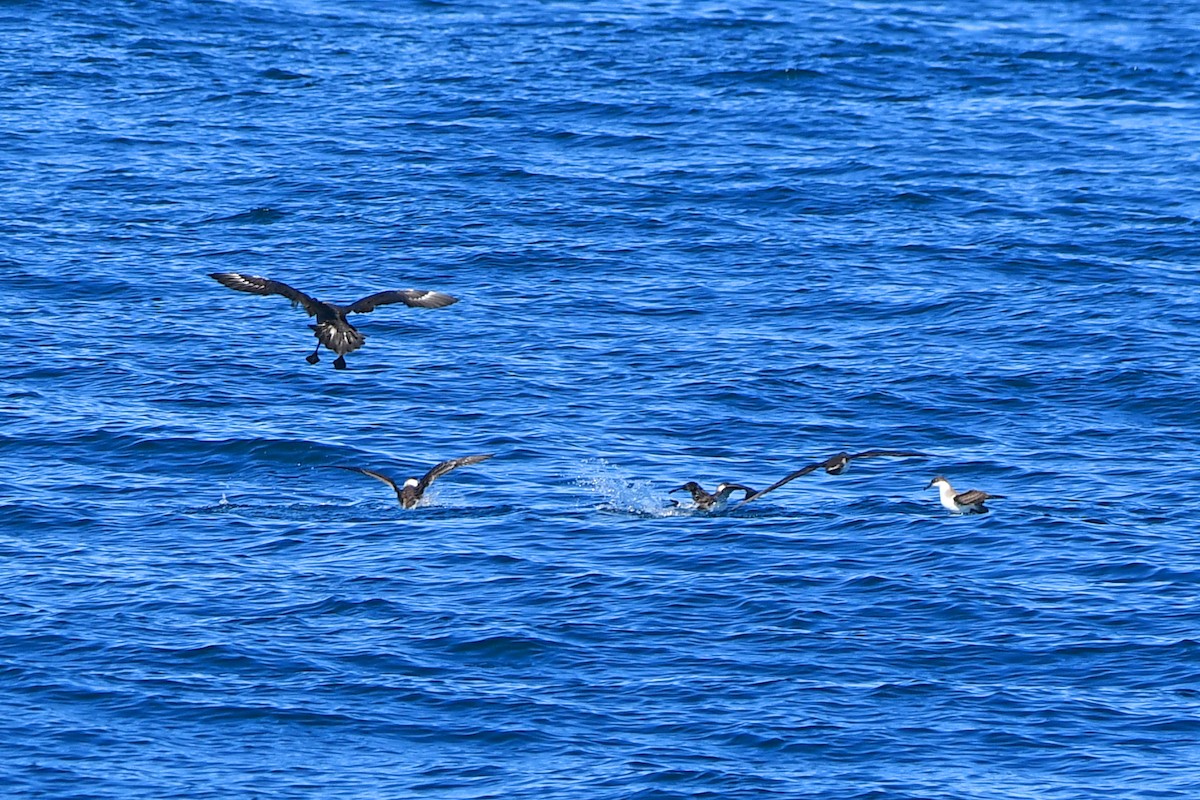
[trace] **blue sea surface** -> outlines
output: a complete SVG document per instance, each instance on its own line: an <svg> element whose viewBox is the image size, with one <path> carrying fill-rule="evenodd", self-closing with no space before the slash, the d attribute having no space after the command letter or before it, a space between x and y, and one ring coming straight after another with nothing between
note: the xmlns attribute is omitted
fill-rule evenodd
<svg viewBox="0 0 1200 800"><path fill-rule="evenodd" d="M0 14L0 292L6 309L0 440L0 796L8 798L393 798L970 800L1200 798L1200 3L1060 0L610 2L306 0L5 0ZM407 287L448 292L461 301L441 310L390 305L352 319L368 339L343 371L304 362L315 343L302 309L219 286L214 271L268 276L331 302ZM766 486L814 460L873 448L917 450L928 458L862 458L840 477L817 470L751 503L703 514L669 491L690 480ZM441 460L488 452L496 457L438 478L420 508L403 510L387 486L335 465L416 477ZM951 515L927 486L935 475L1001 496L986 515Z"/></svg>

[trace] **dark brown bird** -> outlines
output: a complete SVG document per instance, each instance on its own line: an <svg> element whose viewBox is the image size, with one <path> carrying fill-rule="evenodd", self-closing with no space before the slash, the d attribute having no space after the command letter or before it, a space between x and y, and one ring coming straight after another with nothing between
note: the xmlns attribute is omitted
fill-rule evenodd
<svg viewBox="0 0 1200 800"><path fill-rule="evenodd" d="M302 306L308 315L316 318L316 324L310 325L318 342L316 349L306 359L311 365L320 361L318 353L322 345L338 355L333 365L337 369L346 369L345 355L361 347L366 339L347 319L347 313L367 313L382 305L402 303L411 307L440 308L457 302L457 298L440 292L410 289L385 291L370 295L345 306L320 301L286 284L262 277L232 273L213 273L209 276L231 289L258 295L282 295L291 301L294 306Z"/></svg>
<svg viewBox="0 0 1200 800"><path fill-rule="evenodd" d="M482 454L444 461L434 466L420 478L409 478L401 485L391 478L376 471L356 467L338 466L337 468L360 473L380 481L390 486L395 492L398 500L403 508L410 509L419 504L427 488L439 477L459 467L478 463L492 458L494 454Z"/></svg>
<svg viewBox="0 0 1200 800"><path fill-rule="evenodd" d="M910 451L870 450L854 454L847 453L843 451L822 461L811 463L788 475L765 489L747 497L747 501L753 500L817 469L824 469L828 474L839 475L845 472L852 460L861 458L882 457L927 457L927 454Z"/></svg>
<svg viewBox="0 0 1200 800"><path fill-rule="evenodd" d="M743 485L730 483L720 483L712 494L708 493L696 481L690 481L681 486L673 489L669 493L684 491L689 492L697 509L707 511L718 510L725 506L732 492L740 490L745 492L745 499L749 499L754 494L754 490Z"/></svg>

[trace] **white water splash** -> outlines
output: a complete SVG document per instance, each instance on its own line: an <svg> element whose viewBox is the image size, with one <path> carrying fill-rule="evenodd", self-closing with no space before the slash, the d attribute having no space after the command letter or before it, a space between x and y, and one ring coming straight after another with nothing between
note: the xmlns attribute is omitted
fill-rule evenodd
<svg viewBox="0 0 1200 800"><path fill-rule="evenodd" d="M653 482L643 479L629 479L620 474L619 469L604 459L591 459L582 463L575 484L599 496L601 501L596 510L656 517L685 516L696 512L689 506L679 506L663 496L661 489L655 487Z"/></svg>

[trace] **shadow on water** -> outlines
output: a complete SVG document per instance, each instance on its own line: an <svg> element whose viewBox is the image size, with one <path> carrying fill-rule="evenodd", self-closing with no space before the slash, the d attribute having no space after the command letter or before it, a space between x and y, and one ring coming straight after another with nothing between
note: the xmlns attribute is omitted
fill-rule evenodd
<svg viewBox="0 0 1200 800"><path fill-rule="evenodd" d="M483 506L445 506L430 504L411 509L405 509L396 504L367 501L348 505L337 503L264 503L230 502L224 498L218 503L184 510L187 514L201 516L232 516L241 518L277 521L300 521L330 523L376 523L389 519L401 522L477 519L506 516L515 512L517 507L507 504Z"/></svg>

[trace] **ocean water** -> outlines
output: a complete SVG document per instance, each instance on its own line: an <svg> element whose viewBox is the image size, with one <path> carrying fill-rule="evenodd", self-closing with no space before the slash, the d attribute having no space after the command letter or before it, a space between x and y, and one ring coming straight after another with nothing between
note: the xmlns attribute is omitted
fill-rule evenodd
<svg viewBox="0 0 1200 800"><path fill-rule="evenodd" d="M1190 2L482 2L9 0L0 4L0 292L8 309L0 436L0 791L5 798L780 798L975 800L1200 797L1200 412L1200 5ZM207 273L266 275L333 302L407 286L451 292L461 302L437 311L390 305L354 319L368 339L342 372L303 360L314 344L305 316L282 299L230 292ZM862 459L841 477L816 471L753 503L710 514L670 503L682 482L768 484L811 461L871 448L918 450L929 458ZM333 465L416 477L440 460L481 452L496 457L440 477L419 509L402 510L386 486ZM933 475L1001 495L988 515L952 516L926 487Z"/></svg>

